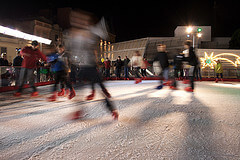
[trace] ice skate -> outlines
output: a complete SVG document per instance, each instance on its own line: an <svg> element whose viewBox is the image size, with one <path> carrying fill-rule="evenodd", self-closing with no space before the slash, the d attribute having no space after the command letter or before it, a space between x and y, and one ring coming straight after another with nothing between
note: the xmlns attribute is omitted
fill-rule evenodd
<svg viewBox="0 0 240 160"><path fill-rule="evenodd" d="M36 91L31 93L31 97L37 97L38 96L38 92Z"/></svg>
<svg viewBox="0 0 240 160"><path fill-rule="evenodd" d="M102 90L103 92L107 97L107 98L111 98L111 94L106 90L108 89L104 89Z"/></svg>
<svg viewBox="0 0 240 160"><path fill-rule="evenodd" d="M170 86L170 89L174 90L178 90L176 87L172 86Z"/></svg>
<svg viewBox="0 0 240 160"><path fill-rule="evenodd" d="M186 87L184 90L188 92L193 92L195 91L191 88L193 87Z"/></svg>
<svg viewBox="0 0 240 160"><path fill-rule="evenodd" d="M183 80L183 82L181 83L186 84L190 84L190 80Z"/></svg>
<svg viewBox="0 0 240 160"><path fill-rule="evenodd" d="M59 93L58 91L58 96L64 96L65 90L63 87Z"/></svg>
<svg viewBox="0 0 240 160"><path fill-rule="evenodd" d="M142 80L141 78L136 78L135 80L135 84L137 84L143 81Z"/></svg>
<svg viewBox="0 0 240 160"><path fill-rule="evenodd" d="M163 85L160 85L155 88L159 90L163 88Z"/></svg>
<svg viewBox="0 0 240 160"><path fill-rule="evenodd" d="M52 96L51 96L46 99L50 102L56 101L57 95L56 97L56 92L54 92Z"/></svg>
<svg viewBox="0 0 240 160"><path fill-rule="evenodd" d="M72 91L71 89L70 94L68 98L71 100L72 98L76 96L75 90L72 88Z"/></svg>
<svg viewBox="0 0 240 160"><path fill-rule="evenodd" d="M70 119L72 120L76 120L80 119L84 117L83 112L84 111L80 110L75 112L71 115Z"/></svg>
<svg viewBox="0 0 240 160"><path fill-rule="evenodd" d="M13 96L18 97L22 96L21 95L21 93L19 92L17 92L13 94Z"/></svg>
<svg viewBox="0 0 240 160"><path fill-rule="evenodd" d="M92 90L92 93L86 97L86 100L93 100L93 99L95 95L95 90Z"/></svg>
<svg viewBox="0 0 240 160"><path fill-rule="evenodd" d="M114 120L118 120L119 114L117 110L113 110L115 111L112 111L112 115L114 119Z"/></svg>

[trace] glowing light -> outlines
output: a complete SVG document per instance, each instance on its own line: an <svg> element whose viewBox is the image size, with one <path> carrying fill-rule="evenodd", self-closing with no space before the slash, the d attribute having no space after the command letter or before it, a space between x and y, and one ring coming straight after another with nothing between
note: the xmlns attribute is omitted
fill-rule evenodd
<svg viewBox="0 0 240 160"><path fill-rule="evenodd" d="M187 27L186 31L187 33L191 33L193 30L194 29L190 26L188 27Z"/></svg>
<svg viewBox="0 0 240 160"><path fill-rule="evenodd" d="M202 33L198 33L197 36L199 38L203 37L202 36Z"/></svg>
<svg viewBox="0 0 240 160"><path fill-rule="evenodd" d="M44 38L33 35L28 34L20 31L9 28L2 26L0 26L0 33L15 37L24 39L34 41L32 40L36 40L41 43L48 44L48 45L51 44L51 40Z"/></svg>
<svg viewBox="0 0 240 160"><path fill-rule="evenodd" d="M217 60L222 60L226 61L230 63L234 66L237 67L239 64L240 66L240 56L237 55L232 53L222 53L214 56L214 52L213 51L209 57L207 53L208 52L204 52L205 56L204 58L200 58L202 66L202 70L203 69L207 67L210 67L212 69L214 68L214 64L215 65ZM236 57L236 61L235 62L227 58L223 58L220 56L231 56Z"/></svg>

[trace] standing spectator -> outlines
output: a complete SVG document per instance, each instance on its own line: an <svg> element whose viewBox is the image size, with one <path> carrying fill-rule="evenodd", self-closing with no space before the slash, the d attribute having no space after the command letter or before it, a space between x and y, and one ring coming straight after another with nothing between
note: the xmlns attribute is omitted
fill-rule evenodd
<svg viewBox="0 0 240 160"><path fill-rule="evenodd" d="M124 64L124 71L125 79L124 80L126 80L126 79L129 80L129 65L130 59L126 56L125 55Z"/></svg>
<svg viewBox="0 0 240 160"><path fill-rule="evenodd" d="M215 82L218 83L219 79L219 74L221 78L221 81L223 81L223 70L222 65L220 61L221 60L217 60L217 64L215 66L216 78Z"/></svg>
<svg viewBox="0 0 240 160"><path fill-rule="evenodd" d="M110 77L110 74L111 62L107 57L105 61L104 60L105 70L105 76L108 81Z"/></svg>
<svg viewBox="0 0 240 160"><path fill-rule="evenodd" d="M196 68L198 64L198 60L193 48L192 46L191 48L191 43L190 41L186 41L184 44L184 48L188 51L189 55L188 53L188 57L185 57L186 60L190 66L189 71L189 77L190 83L190 87L186 87L185 90L189 92L193 92L194 90L194 78L196 70Z"/></svg>
<svg viewBox="0 0 240 160"><path fill-rule="evenodd" d="M145 57L144 57L142 62L141 69L141 73L143 77L147 77L146 70L149 65L150 67L150 65Z"/></svg>
<svg viewBox="0 0 240 160"><path fill-rule="evenodd" d="M0 68L1 70L0 74L1 72L2 86L8 86L9 84L9 76L10 78L9 68L6 66L11 66L11 62L10 64L7 59L7 55L6 53L2 53L1 55L0 62L0 66L4 66L6 67L2 67Z"/></svg>
<svg viewBox="0 0 240 160"><path fill-rule="evenodd" d="M21 94L23 87L25 81L27 80L29 81L29 85L32 87L33 91L31 95L33 97L38 96L38 93L36 88L34 84L35 77L34 76L34 71L36 68L37 62L41 59L44 61L46 61L46 56L38 49L39 45L37 41L32 41L30 48L29 46L24 47L24 48L21 52L21 54L24 58L22 62L22 67L20 72L19 83L19 88L15 94L13 95L16 96L21 96Z"/></svg>
<svg viewBox="0 0 240 160"><path fill-rule="evenodd" d="M17 55L13 60L13 64L15 72L15 85L18 86L19 86L18 81L19 83L19 79L21 67L23 59L20 53L20 51L18 51Z"/></svg>
<svg viewBox="0 0 240 160"><path fill-rule="evenodd" d="M117 79L120 79L121 75L122 65L123 63L120 56L118 56L118 59L117 59L115 64L116 68L116 73Z"/></svg>
<svg viewBox="0 0 240 160"><path fill-rule="evenodd" d="M6 53L2 53L1 55L0 62L0 66L9 66L12 64L8 62L7 58L7 54Z"/></svg>
<svg viewBox="0 0 240 160"><path fill-rule="evenodd" d="M136 51L134 56L132 58L132 63L133 69L135 76L135 83L137 84L141 82L142 80L140 75L139 72L140 69L142 64L142 58L139 52L140 51Z"/></svg>
<svg viewBox="0 0 240 160"><path fill-rule="evenodd" d="M166 82L168 81L169 65L168 58L166 50L166 45L160 44L158 44L157 47L157 52L158 52L155 58L154 57L154 61L158 61L160 64L161 69L160 78L160 85L156 88L158 89L162 89L163 85L163 80L162 80L163 78Z"/></svg>

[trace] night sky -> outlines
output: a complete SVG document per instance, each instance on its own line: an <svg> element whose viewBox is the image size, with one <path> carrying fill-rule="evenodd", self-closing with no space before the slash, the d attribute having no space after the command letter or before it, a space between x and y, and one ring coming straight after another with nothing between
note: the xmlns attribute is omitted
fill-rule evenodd
<svg viewBox="0 0 240 160"><path fill-rule="evenodd" d="M176 1L172 0L160 1L162 0L154 1L151 0L137 1L124 0L120 1L103 1L95 1L87 0L89 1L59 0L49 0L35 1L25 0L14 2L4 0L6 1L1 2L0 11L0 17L7 18L16 18L31 15L37 15L40 9L55 9L59 7L66 7L79 8L93 13L99 17L104 16L107 20L112 32L116 35L116 41L122 41L147 37L170 36L174 36L174 29L179 25L211 25L213 28L212 34L215 36L231 36L236 29L240 28L239 1L227 0L189 0L181 1L183 0Z"/></svg>

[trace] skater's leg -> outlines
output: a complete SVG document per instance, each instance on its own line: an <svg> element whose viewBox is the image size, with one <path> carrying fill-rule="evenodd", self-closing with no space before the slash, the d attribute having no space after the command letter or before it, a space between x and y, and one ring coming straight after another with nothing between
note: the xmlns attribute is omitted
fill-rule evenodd
<svg viewBox="0 0 240 160"><path fill-rule="evenodd" d="M27 69L27 75L29 83L29 84L33 90L33 94L35 92L37 92L37 90L34 84L35 82L35 80L34 69Z"/></svg>

